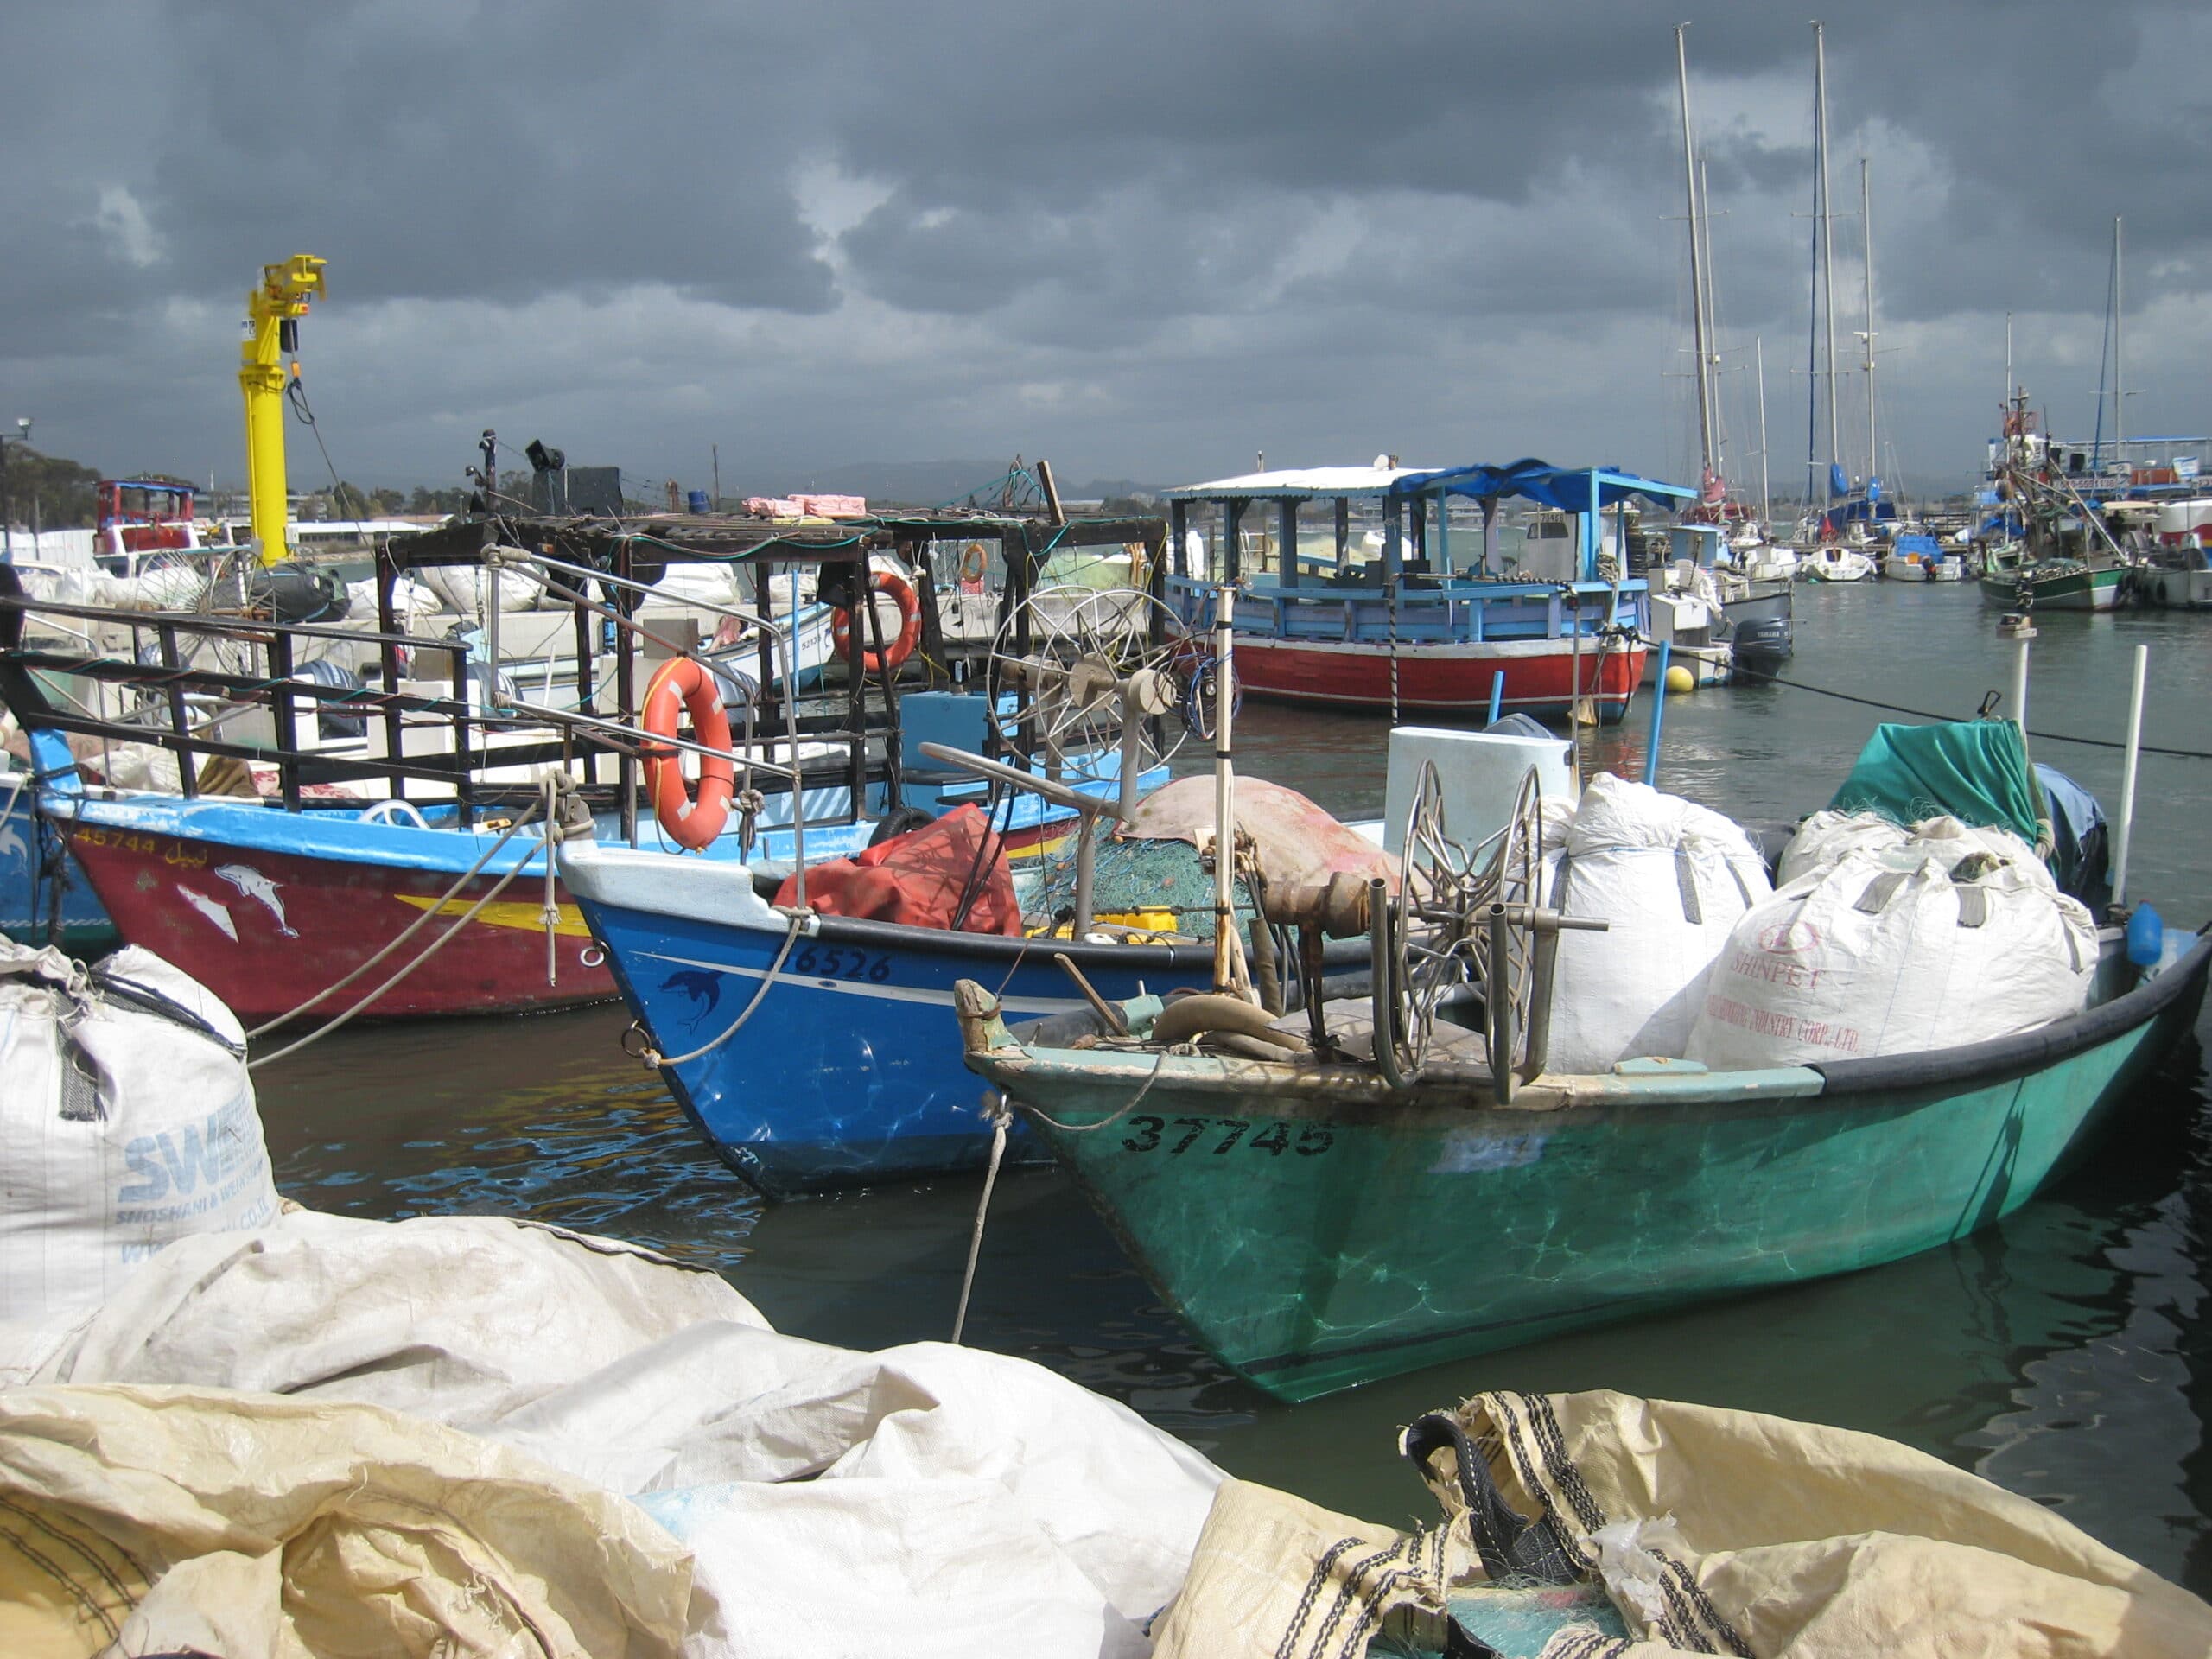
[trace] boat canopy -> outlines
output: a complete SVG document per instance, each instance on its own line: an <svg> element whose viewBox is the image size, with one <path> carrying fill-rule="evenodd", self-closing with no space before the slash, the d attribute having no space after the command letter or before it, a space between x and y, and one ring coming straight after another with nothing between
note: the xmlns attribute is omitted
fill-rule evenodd
<svg viewBox="0 0 2212 1659"><path fill-rule="evenodd" d="M1294 500L1451 495L1490 501L1517 496L1570 512L1589 512L1593 501L1601 511L1639 494L1656 503L1695 499L1695 490L1608 467L1562 468L1532 457L1501 466L1474 464L1453 467L1343 467L1287 469L1252 474L1164 490L1161 498L1168 501Z"/></svg>

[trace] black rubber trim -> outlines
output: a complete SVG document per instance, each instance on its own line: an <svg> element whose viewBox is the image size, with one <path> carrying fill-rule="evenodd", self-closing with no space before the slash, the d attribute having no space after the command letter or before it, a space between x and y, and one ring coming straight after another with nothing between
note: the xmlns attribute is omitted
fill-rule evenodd
<svg viewBox="0 0 2212 1659"><path fill-rule="evenodd" d="M2117 999L2067 1020L2023 1033L1942 1051L1806 1063L1825 1080L1821 1098L1940 1085L2027 1074L2146 1023L2189 995L2202 995L2209 963L2212 964L2212 938L2200 938L2190 951L2166 970Z"/></svg>

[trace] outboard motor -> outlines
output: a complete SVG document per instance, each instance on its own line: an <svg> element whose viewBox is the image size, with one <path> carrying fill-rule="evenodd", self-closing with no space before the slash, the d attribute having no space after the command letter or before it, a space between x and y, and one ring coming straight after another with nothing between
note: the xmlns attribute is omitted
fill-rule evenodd
<svg viewBox="0 0 2212 1659"><path fill-rule="evenodd" d="M1791 625L1788 617L1771 617L1737 624L1731 637L1735 674L1748 683L1774 679L1792 655Z"/></svg>

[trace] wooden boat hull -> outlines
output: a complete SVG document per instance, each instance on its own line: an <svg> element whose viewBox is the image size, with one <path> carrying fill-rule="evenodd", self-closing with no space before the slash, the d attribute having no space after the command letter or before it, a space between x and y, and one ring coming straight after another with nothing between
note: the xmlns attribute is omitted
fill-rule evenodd
<svg viewBox="0 0 2212 1659"><path fill-rule="evenodd" d="M1464 1080L1393 1096L1372 1074L1174 1056L970 1048L974 1070L1071 1128L1037 1128L1168 1303L1222 1363L1274 1396L1300 1401L1392 1374L1726 1293L1848 1272L1942 1246L2025 1204L2190 1030L2202 1000L2211 947L2201 943L2184 961L2125 998L2057 1027L1948 1053L1749 1073L1545 1079L1505 1110ZM1156 1064L1160 1073L1134 1111L1100 1128L1135 1097Z"/></svg>
<svg viewBox="0 0 2212 1659"><path fill-rule="evenodd" d="M81 866L54 843L43 847L31 781L21 773L0 777L0 933L16 942L41 946L56 939L69 954L88 960L111 949L120 941L113 923L92 888ZM54 925L57 895L60 907L58 931Z"/></svg>
<svg viewBox="0 0 2212 1659"><path fill-rule="evenodd" d="M1557 639L1435 645L1402 644L1395 651L1367 642L1337 643L1268 639L1239 633L1235 645L1237 675L1246 694L1271 700L1391 712L1395 664L1395 707L1402 712L1466 715L1488 709L1495 676L1504 673L1500 711L1564 720L1578 695L1593 703L1602 721L1611 724L1624 717L1644 672L1647 652L1641 643L1600 652L1595 641L1586 640L1577 664L1571 641Z"/></svg>
<svg viewBox="0 0 2212 1659"><path fill-rule="evenodd" d="M391 834L450 842L452 857L430 865L306 847L281 850L264 838L225 836L219 825L187 810L169 814L165 827L86 819L64 823L66 836L125 941L151 950L202 982L250 1025L286 1013L353 972L440 901L491 838L387 826ZM611 1000L617 992L575 906L556 885L555 982L549 983L543 906L543 861L527 841L445 903L443 915L457 918L490 890L503 870L522 863L524 872L437 953L365 1010L368 1018L474 1015L546 1009ZM440 920L316 1008L325 1018L342 1011L444 931Z"/></svg>
<svg viewBox="0 0 2212 1659"><path fill-rule="evenodd" d="M1150 986L1204 982L1211 971L1211 944L1109 946L959 933L839 917L809 917L752 1018L723 1037L768 977L791 935L791 919L731 880L744 873L662 861L618 848L564 849L561 862L632 1012L658 1053L681 1061L659 1069L675 1096L723 1159L770 1198L982 1167L988 1159L993 1130L981 1110L984 1088L964 1066L951 1012L954 986L964 976L988 982L1018 1018L1075 1012L1087 1006L1053 957L1068 954L1104 997L1127 1000ZM1007 1154L1016 1161L1043 1161L1043 1149L1018 1122ZM1340 949L1346 966L1367 948L1363 942Z"/></svg>

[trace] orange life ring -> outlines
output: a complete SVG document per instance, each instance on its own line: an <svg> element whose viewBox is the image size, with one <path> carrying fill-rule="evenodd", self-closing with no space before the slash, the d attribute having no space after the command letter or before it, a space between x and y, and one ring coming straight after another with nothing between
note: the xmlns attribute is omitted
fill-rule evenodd
<svg viewBox="0 0 2212 1659"><path fill-rule="evenodd" d="M869 585L871 604L874 592L888 594L897 606L901 618L898 636L885 648L880 659L874 649L864 652L861 661L865 672L879 673L899 667L911 656L919 639L921 622L918 599L912 585L893 571L874 570ZM846 659L849 653L851 613L840 607L833 613L832 624L835 651L839 659Z"/></svg>
<svg viewBox="0 0 2212 1659"><path fill-rule="evenodd" d="M963 550L958 568L959 577L964 591L979 591L988 569L988 551L981 542L971 542ZM970 583L976 584L973 588L968 588Z"/></svg>
<svg viewBox="0 0 2212 1659"><path fill-rule="evenodd" d="M677 844L693 850L703 849L720 836L734 793L734 768L728 754L702 756L698 798L692 802L676 749L642 746L649 789L660 826ZM679 703L689 714L696 741L705 747L728 751L732 740L718 683L702 664L690 658L678 656L664 664L650 681L644 706L641 726L652 736L671 740L677 736Z"/></svg>

